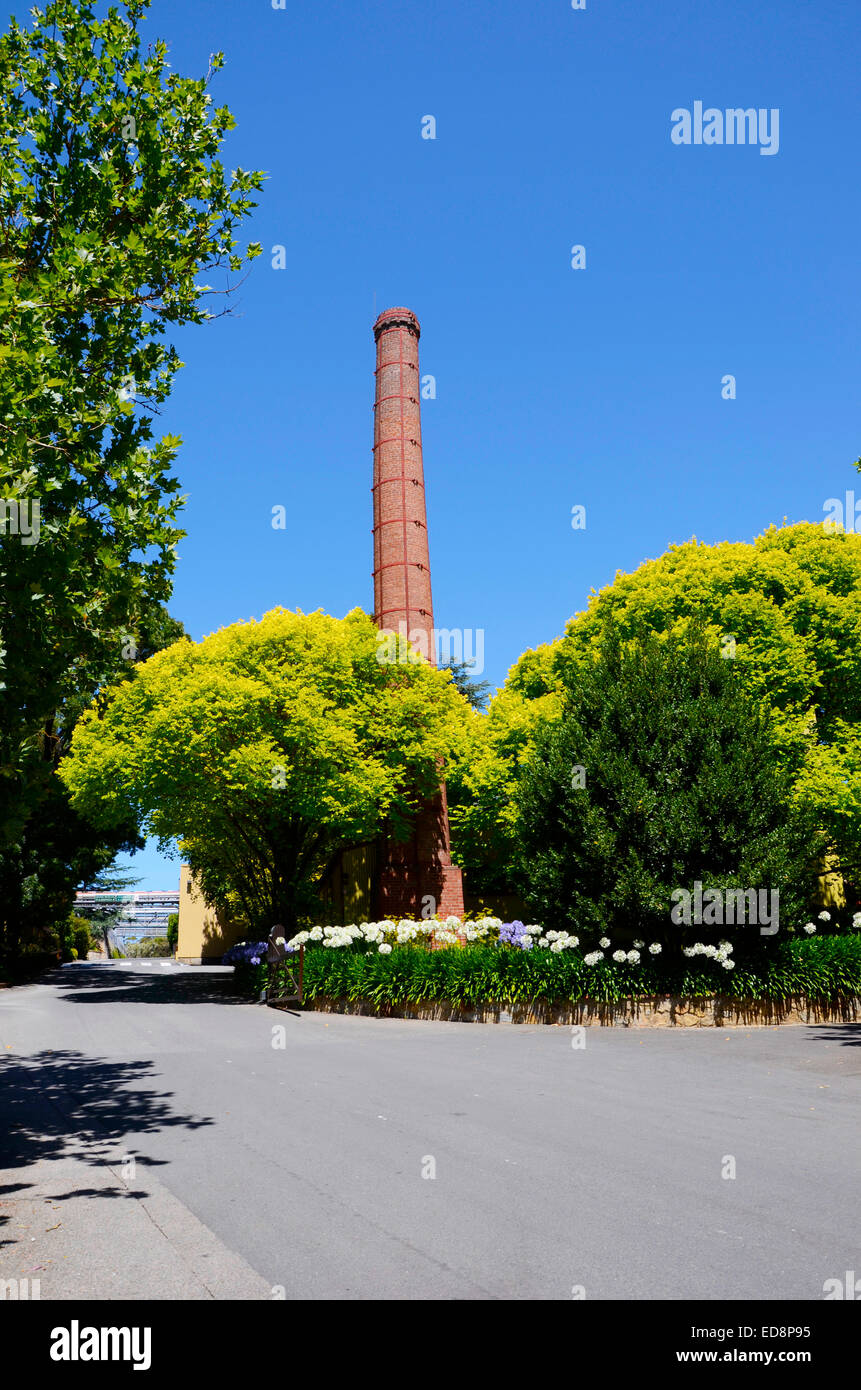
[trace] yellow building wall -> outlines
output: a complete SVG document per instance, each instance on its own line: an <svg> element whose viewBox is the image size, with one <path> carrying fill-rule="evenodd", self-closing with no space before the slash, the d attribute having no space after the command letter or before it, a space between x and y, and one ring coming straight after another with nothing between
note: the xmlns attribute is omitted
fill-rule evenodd
<svg viewBox="0 0 861 1390"><path fill-rule="evenodd" d="M228 948L243 938L239 927L234 927L228 919L205 902L187 865L181 865L180 872L179 920L176 959L184 963L195 964L218 960Z"/></svg>

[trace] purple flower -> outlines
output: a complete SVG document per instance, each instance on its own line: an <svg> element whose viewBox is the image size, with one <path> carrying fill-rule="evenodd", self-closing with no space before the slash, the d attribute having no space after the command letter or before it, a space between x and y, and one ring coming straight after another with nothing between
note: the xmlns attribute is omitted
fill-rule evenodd
<svg viewBox="0 0 861 1390"><path fill-rule="evenodd" d="M524 924L518 920L508 923L503 923L499 929L499 942L526 950L531 949L532 944L531 937L525 931Z"/></svg>
<svg viewBox="0 0 861 1390"><path fill-rule="evenodd" d="M247 964L257 965L267 950L267 942L255 942L247 943L243 942L235 945L228 950L222 957L222 963L230 965Z"/></svg>

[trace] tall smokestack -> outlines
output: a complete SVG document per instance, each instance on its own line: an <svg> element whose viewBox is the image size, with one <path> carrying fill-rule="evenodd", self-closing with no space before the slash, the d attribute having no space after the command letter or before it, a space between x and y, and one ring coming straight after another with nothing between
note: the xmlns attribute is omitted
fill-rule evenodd
<svg viewBox="0 0 861 1390"><path fill-rule="evenodd" d="M405 634L434 665L436 660L422 449L418 344L421 330L416 316L406 308L393 308L381 313L374 326L377 353L374 450L374 617L381 630Z"/></svg>
<svg viewBox="0 0 861 1390"><path fill-rule="evenodd" d="M405 635L435 666L436 656L422 449L418 344L421 330L416 316L405 307L385 310L373 325L376 344L376 377L374 439L374 618L380 630ZM377 885L377 908L381 916L464 915L462 872L451 864L447 803L444 782L436 795L418 812L414 834L408 842L385 841Z"/></svg>

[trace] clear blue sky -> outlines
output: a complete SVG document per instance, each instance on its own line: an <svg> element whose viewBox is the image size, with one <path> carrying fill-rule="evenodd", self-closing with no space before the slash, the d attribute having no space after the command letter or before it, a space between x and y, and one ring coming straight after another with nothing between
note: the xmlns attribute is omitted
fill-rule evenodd
<svg viewBox="0 0 861 1390"><path fill-rule="evenodd" d="M409 305L422 322L422 370L438 378L438 398L424 405L425 462L437 626L485 629L486 679L499 685L523 649L554 638L591 591L690 536L750 540L772 522L822 519L824 500L861 484L852 464L861 451L859 81L861 10L849 0L591 1L579 12L566 0L291 0L279 11L267 0L154 0L146 30L168 40L175 69L197 76L217 48L227 56L212 92L237 118L225 162L266 169L270 178L247 234L265 247L236 301L236 317L181 333L177 342L186 363L163 424L185 438L178 469L189 498L172 610L194 637L278 605L335 613L371 604L371 458L375 311ZM764 157L757 147L673 145L670 113L694 105L780 109L780 152ZM146 889L173 886L178 868L148 854L133 861ZM573 505L587 506L587 530L571 530ZM572 244L586 246L586 270L571 269ZM271 269L271 248L285 245L287 270ZM737 377L737 400L721 399L724 375ZM421 139L423 116L436 117L437 140ZM271 529L276 504L287 507L287 530Z"/></svg>

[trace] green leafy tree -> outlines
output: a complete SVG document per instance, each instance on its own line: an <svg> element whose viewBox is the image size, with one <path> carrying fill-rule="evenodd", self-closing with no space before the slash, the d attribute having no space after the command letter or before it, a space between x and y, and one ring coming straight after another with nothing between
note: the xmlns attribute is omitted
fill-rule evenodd
<svg viewBox="0 0 861 1390"><path fill-rule="evenodd" d="M0 963L13 960L25 943L37 947L47 935L64 937L64 927L73 906L76 887L96 885L96 876L110 865L118 852L143 848L133 820L118 821L107 830L96 828L90 819L71 808L66 790L55 774L42 790L38 811L27 819L14 840L5 844L0 855Z"/></svg>
<svg viewBox="0 0 861 1390"><path fill-rule="evenodd" d="M513 796L519 764L528 752L535 730L558 715L558 692L576 682L579 669L592 658L610 624L626 639L683 633L692 620L701 623L738 675L742 689L771 712L770 735L785 767L793 773L793 796L825 832L839 868L858 886L861 878L861 536L805 523L770 529L752 543L705 545L692 540L627 574L619 573L611 585L591 597L588 609L569 620L563 640L522 655L478 730L471 759L448 773L456 851L473 884L490 875L495 886L512 882L518 866L518 843L513 828Z"/></svg>
<svg viewBox="0 0 861 1390"><path fill-rule="evenodd" d="M26 30L13 19L0 41L0 500L0 676L5 690L0 715L0 846L18 845L54 771L78 709L145 647L144 630L169 594L178 538L179 485L171 471L180 440L170 435L154 440L152 427L181 363L167 336L170 329L213 317L207 272L238 272L259 246L237 251L236 228L251 209L263 175L237 169L228 177L218 156L233 120L226 107L213 107L207 87L224 60L216 53L202 78L171 73L163 40L144 46L138 28L150 0L132 0L97 19L95 6L78 0L52 0Z"/></svg>
<svg viewBox="0 0 861 1390"><path fill-rule="evenodd" d="M597 937L606 930L661 941L687 939L669 922L674 890L692 891L697 880L704 888L778 890L782 922L795 925L808 906L814 886L816 837L792 803L792 775L775 748L770 714L745 692L738 669L696 625L661 642L655 635L625 640L611 624L586 659L566 671L561 717L540 728L522 765L515 794L524 893L542 921L559 928L575 926ZM708 928L693 926L694 937Z"/></svg>
<svg viewBox="0 0 861 1390"><path fill-rule="evenodd" d="M259 621L232 625L197 643L181 641L136 668L134 678L116 687L102 708L93 710L77 725L70 757L59 768L77 810L107 829L129 818L167 845L177 840L208 901L217 906L239 905L251 931L265 932L278 922L292 930L315 902L315 884L334 853L345 845L374 837L384 826L406 838L418 805L438 786L440 764L458 751L469 711L447 676L420 659L402 663L381 661L377 629L367 615L356 609L344 619L274 610Z"/></svg>
<svg viewBox="0 0 861 1390"><path fill-rule="evenodd" d="M46 931L64 936L63 922L70 911L76 889L119 891L136 883L138 879L112 867L116 854L144 847L133 824L114 826L110 832L98 829L71 807L66 789L53 771L33 792L31 815L15 821L15 835L0 841L0 956L10 959L28 941L36 945ZM184 634L184 629L159 606L154 606L142 616L136 655L142 660ZM52 769L67 752L77 716L84 707L83 691L66 703L53 748ZM92 914L105 930L122 913L119 907L93 909ZM126 661L120 679L129 679L135 667Z"/></svg>
<svg viewBox="0 0 861 1390"><path fill-rule="evenodd" d="M539 725L559 714L559 679L553 664L554 647L548 645L525 653L509 673L505 686L492 697L486 712L477 713L468 723L460 754L447 765L446 776L454 861L464 869L472 894L512 894L519 854L512 793L518 768Z"/></svg>
<svg viewBox="0 0 861 1390"><path fill-rule="evenodd" d="M861 882L861 597L861 536L820 525L804 523L780 528L771 527L751 544L726 542L711 547L692 540L643 565L631 575L618 574L613 584L592 597L587 611L570 620L554 661L558 672L570 685L588 652L599 645L609 622L627 639L653 631L663 637L699 620L737 672L744 690L770 710L772 736L786 766L794 772L794 795L826 831L841 868L856 884Z"/></svg>
<svg viewBox="0 0 861 1390"><path fill-rule="evenodd" d="M486 708L488 698L491 687L488 682L478 682L470 678L476 663L472 661L458 661L452 660L441 664L441 669L451 672L452 681L456 688L467 700L472 708L482 710Z"/></svg>

